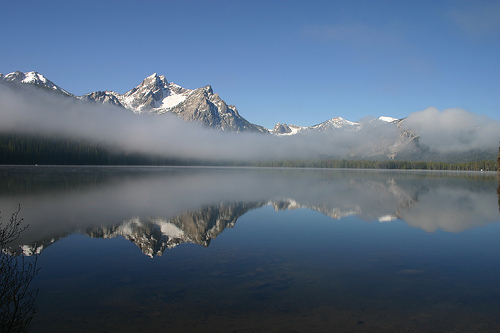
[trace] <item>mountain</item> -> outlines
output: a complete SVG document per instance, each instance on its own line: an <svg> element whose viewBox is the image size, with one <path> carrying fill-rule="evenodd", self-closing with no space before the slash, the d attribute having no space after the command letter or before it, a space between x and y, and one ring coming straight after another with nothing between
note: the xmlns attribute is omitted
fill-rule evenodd
<svg viewBox="0 0 500 333"><path fill-rule="evenodd" d="M276 212L280 211L302 209L308 209L316 211L336 220L351 216L356 216L367 221L389 222L399 218L418 204L418 194L421 188L412 184L404 183L400 185L392 178L390 182L377 180L367 182L363 179L346 181L342 179L333 183L341 186L342 190L339 194L332 193L330 198L319 196L314 201L305 200L301 193L299 199L292 196L267 199L265 193L260 200L224 201L204 205L196 209L183 211L178 215L169 218L159 217L132 217L116 224L84 227L71 230L65 229L62 233L43 238L36 238L35 242L24 242L16 247L8 249L11 254L23 254L28 256L41 253L44 249L71 234L78 233L93 238L111 239L117 237L121 237L133 243L146 255L150 257L161 256L167 249L171 249L181 244L190 243L208 247L212 241L227 228L233 228L239 218L252 210L266 206L272 206ZM390 198L388 207L381 205L366 204L358 197L359 203L351 197L352 189L368 193L377 193L386 199ZM368 194L369 199L375 197ZM332 185L332 179L327 182Z"/></svg>
<svg viewBox="0 0 500 333"><path fill-rule="evenodd" d="M29 84L55 92L60 93L64 95L70 96L74 96L65 90L55 84L37 72L32 71L24 73L19 71L17 71L4 75L0 72L0 81L15 83Z"/></svg>
<svg viewBox="0 0 500 333"><path fill-rule="evenodd" d="M0 81L27 84L33 85L76 98L82 101L113 105L127 109L138 114L163 114L170 113L186 121L200 123L207 127L216 129L226 132L246 132L269 133L280 136L306 133L323 132L340 129L350 131L359 131L363 125L358 122L354 122L338 117L333 118L314 126L306 127L278 123L271 131L262 126L251 123L241 116L235 105L229 105L215 93L210 85L195 89L184 88L172 82L168 82L164 75L153 74L145 78L139 85L123 94L112 91L96 91L80 96L75 96L52 82L39 73L33 71L24 73L17 71L6 75L0 74ZM378 118L385 121L396 119L388 117Z"/></svg>
<svg viewBox="0 0 500 333"><path fill-rule="evenodd" d="M238 218L245 214L250 210L264 206L266 202L233 202L205 206L195 211L187 211L180 215L170 219L158 218L145 218L147 219L133 218L113 226L104 226L91 228L83 231L83 234L87 235L93 238L112 238L121 236L137 245L145 255L152 257L157 256L161 256L165 250L173 248L182 243L192 243L208 247L213 239L223 232L227 228L233 228Z"/></svg>
<svg viewBox="0 0 500 333"><path fill-rule="evenodd" d="M87 94L80 97L82 100L121 106L136 113L147 113L160 114L171 113L186 121L192 121L201 123L205 126L227 132L255 132L266 133L267 129L249 122L241 116L235 106L226 104L213 90L210 85L193 90L184 88L172 82L168 82L165 76L154 74L144 79L141 84L122 95L112 91L100 91Z"/></svg>
<svg viewBox="0 0 500 333"><path fill-rule="evenodd" d="M184 88L172 82L168 82L165 76L154 74L144 79L139 85L122 95L112 91L98 91L89 93L82 96L75 96L55 84L37 72L29 72L23 73L18 71L6 75L0 74L0 81L15 83L29 84L76 98L83 101L115 105L139 114L144 113L160 114L171 113L186 121L198 122L207 127L216 129L226 132L247 132L268 133L267 128L251 123L242 117L234 105L227 105L209 85L193 90Z"/></svg>
<svg viewBox="0 0 500 333"><path fill-rule="evenodd" d="M195 89L187 89L167 80L165 76L154 73L146 78L137 86L123 94L110 91L97 91L80 96L76 96L63 89L37 72L29 72L23 73L18 71L5 75L0 74L0 82L22 85L27 84L85 102L113 105L137 114L152 114L157 115L172 114L186 121L199 123L206 127L225 132L250 132L268 134L279 137L294 137L309 140L307 145L298 144L302 151L312 152L308 156L313 158L356 159L371 159L382 160L387 159L456 162L489 159L493 156L491 151L478 149L461 153L454 153L447 155L420 144L420 134L407 127L404 119L398 119L386 116L355 122L339 117L332 118L319 124L308 127L278 123L270 130L258 125L251 123L241 116L234 105L228 105L209 85ZM272 142L271 146L277 151L285 151L280 146L285 140ZM320 145L315 143L322 143L323 149L317 149ZM299 140L292 139L293 143L298 143ZM332 151L341 152L335 155Z"/></svg>
<svg viewBox="0 0 500 333"><path fill-rule="evenodd" d="M29 84L74 97L82 101L113 105L127 109L138 114L163 114L170 113L186 121L193 122L198 122L209 128L214 128L226 132L247 132L270 133L278 136L320 132L327 132L333 130L359 131L363 125L358 122L354 122L338 117L333 118L314 126L306 127L278 123L271 131L262 126L251 123L241 116L235 105L229 105L215 93L210 85L195 89L184 88L172 82L168 82L164 75L153 74L145 78L139 85L123 94L112 91L98 91L89 93L82 96L75 96L55 84L37 72L29 72L23 73L18 71L5 75L0 74L0 80L18 83ZM388 122L397 120L390 117L380 117L379 119Z"/></svg>
<svg viewBox="0 0 500 333"><path fill-rule="evenodd" d="M339 117L335 117L313 126L307 127L277 123L274 128L270 131L271 133L279 136L282 135L292 135L310 132L327 132L334 129L341 129L351 131L358 131L361 127L361 123L357 122L353 122Z"/></svg>
<svg viewBox="0 0 500 333"><path fill-rule="evenodd" d="M293 136L323 134L325 135L334 134L347 134L355 132L358 137L376 138L375 142L368 140L361 145L351 147L348 158L365 159L369 158L374 159L395 159L403 150L409 157L422 152L418 142L419 136L415 133L404 128L403 124L405 119L401 119L385 116L360 122L354 122L338 117L327 120L319 124L307 127L277 123L270 133L277 136Z"/></svg>
<svg viewBox="0 0 500 333"><path fill-rule="evenodd" d="M294 125L292 125L277 123L273 129L271 131L272 134L277 135L293 135L298 133L307 128L305 127Z"/></svg>
<svg viewBox="0 0 500 333"><path fill-rule="evenodd" d="M72 231L94 238L108 239L120 236L135 244L145 255L152 257L161 256L166 249L171 249L183 243L192 243L208 247L213 239L223 232L227 228L232 228L240 217L249 211L267 205L266 200L256 202L225 202L205 206L193 211L186 211L179 215L169 219L160 217L154 218L142 218L134 217L117 224L109 226L96 226ZM67 236L67 232L44 239L37 239L36 243L19 245L18 247L7 249L12 254L23 254L29 256L41 253L44 249Z"/></svg>
<svg viewBox="0 0 500 333"><path fill-rule="evenodd" d="M363 127L363 123L359 122L355 122L347 120L341 117L336 117L325 121L319 124L308 127L278 123L275 126L270 132L275 135L281 136L282 135L292 135L310 132L326 132L337 129L340 129L348 131L358 131ZM392 117L382 116L376 119L386 123L392 123L396 124L402 122L402 120Z"/></svg>
<svg viewBox="0 0 500 333"><path fill-rule="evenodd" d="M95 226L74 230L43 239L38 239L34 243L22 244L15 248L8 248L10 254L23 254L29 256L40 253L49 246L73 233L79 233L92 238L110 239L117 237L121 237L133 243L146 255L150 257L161 256L167 249L171 249L181 244L190 243L208 247L212 241L227 228L233 228L240 217L252 210L269 205L273 207L275 211L293 210L302 208L314 210L332 218L338 220L344 217L356 215L361 216L370 212L363 212L359 206L342 203L337 207L338 203L304 204L290 198L285 199L267 200L244 202L224 202L204 206L192 211L186 211L179 215L171 218L151 217L144 218L134 217L117 224L106 226ZM381 217L369 215L368 219L377 219L381 221L391 221L397 218L396 213L389 213Z"/></svg>
<svg viewBox="0 0 500 333"><path fill-rule="evenodd" d="M4 206L25 202L31 203L22 216L33 223L11 246L16 252L28 255L38 253L60 239L77 232L90 237L101 238L122 237L132 242L147 256L156 256L168 249L184 243L198 244L206 247L227 228L232 228L240 217L253 210L267 205L277 210L307 209L316 211L337 220L351 215L368 222L386 222L398 219L429 232L439 229L456 232L498 221L498 208L495 194L498 185L494 180L494 175L465 173L448 174L420 172L380 172L357 170L304 171L291 169L185 168L85 168L85 172L71 168L40 167L13 167L0 174L0 193L5 197ZM280 225L286 229L290 227L287 223Z"/></svg>

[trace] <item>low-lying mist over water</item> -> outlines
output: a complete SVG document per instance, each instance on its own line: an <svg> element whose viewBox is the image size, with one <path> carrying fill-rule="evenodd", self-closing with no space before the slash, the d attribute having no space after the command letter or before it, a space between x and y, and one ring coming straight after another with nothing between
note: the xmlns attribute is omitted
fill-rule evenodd
<svg viewBox="0 0 500 333"><path fill-rule="evenodd" d="M495 172L260 168L197 167L77 166L0 166L0 198L2 213L15 211L21 202L20 214L30 226L7 249L8 253L24 254L27 261L37 260L40 270L33 281L33 287L39 290L32 332L166 331L193 332L304 332L330 332L333 326L343 332L439 332L443 331L470 332L495 331L500 325L499 250L498 180Z"/></svg>
<svg viewBox="0 0 500 333"><path fill-rule="evenodd" d="M359 131L338 129L316 133L311 132L290 136L278 136L265 134L221 132L206 128L196 122L187 122L168 114L163 115L135 114L128 110L110 105L86 103L75 99L50 93L42 89L26 86L14 88L3 84L0 87L0 131L6 133L17 133L52 136L87 140L124 152L141 153L172 157L195 158L210 160L263 160L276 159L335 158L363 157L379 150L382 151L400 140L401 131L406 130L419 136L419 142L435 152L442 153L460 153L475 149L495 151L500 137L499 130L500 122L477 115L461 109L447 109L442 111L432 108L410 114L399 129L395 124L372 119L363 120L363 126Z"/></svg>
<svg viewBox="0 0 500 333"><path fill-rule="evenodd" d="M430 232L438 231L457 232L484 226L496 221L500 218L498 213L495 177L493 173L443 173L386 171L299 169L234 168L123 167L98 167L2 166L0 180L0 200L3 206L1 211L13 211L22 202L22 215L31 225L17 242L40 245L40 240L57 238L65 234L98 226L109 227L135 219L142 221L172 221L186 212L199 212L211 207L229 206L236 204L254 209L272 204L275 210L295 210L301 208L317 211L336 220L354 216L368 222L390 222L396 219L404 220L410 226ZM216 218L204 216L196 226L217 221L235 220L236 209L227 209Z"/></svg>

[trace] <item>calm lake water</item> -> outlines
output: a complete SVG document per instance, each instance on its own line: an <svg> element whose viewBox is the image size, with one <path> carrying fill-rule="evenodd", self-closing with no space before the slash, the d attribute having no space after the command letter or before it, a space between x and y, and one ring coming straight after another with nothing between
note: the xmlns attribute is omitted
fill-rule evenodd
<svg viewBox="0 0 500 333"><path fill-rule="evenodd" d="M4 220L21 204L21 215L29 226L14 246L27 255L37 253L40 270L32 284L39 290L36 302L38 309L32 324L32 332L430 332L500 332L500 219L497 175L493 173L286 169L133 167L40 167L0 167L0 208Z"/></svg>

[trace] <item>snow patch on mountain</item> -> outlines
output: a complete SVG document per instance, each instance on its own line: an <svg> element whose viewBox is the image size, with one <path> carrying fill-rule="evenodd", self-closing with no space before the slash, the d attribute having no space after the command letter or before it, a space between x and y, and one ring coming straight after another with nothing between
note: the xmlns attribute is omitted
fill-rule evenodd
<svg viewBox="0 0 500 333"><path fill-rule="evenodd" d="M123 94L112 91L96 91L79 97L72 95L37 72L29 72L23 73L18 71L5 75L0 74L0 80L40 86L69 95L84 101L113 105L127 109L135 113L162 114L169 113L189 122L197 122L206 127L217 129L226 132L254 132L270 134L277 136L294 136L308 133L325 133L360 132L366 129L371 133L377 131L382 133L378 136L383 137L387 127L383 128L385 123L393 124L401 134L399 140L396 144L387 142L383 145L393 159L400 148L406 146L416 135L402 129L401 124L403 120L387 116L382 116L369 121L355 122L339 117L332 118L316 125L307 127L282 123L277 123L275 127L270 130L258 125L250 123L239 114L237 108L233 105L227 105L210 85L196 89L188 89L167 80L165 76L154 73L143 80L139 85ZM358 155L355 151L353 156Z"/></svg>
<svg viewBox="0 0 500 333"><path fill-rule="evenodd" d="M345 119L341 117L335 117L319 124L310 127L311 129L315 129L321 131L325 131L331 129L341 129L339 128L350 130L358 130L361 128L361 124L357 122L353 122Z"/></svg>
<svg viewBox="0 0 500 333"><path fill-rule="evenodd" d="M26 72L25 73L18 71L4 75L0 73L0 79L5 81L18 83L29 84L50 89L54 91L60 92L66 95L74 96L68 92L55 84L39 73L34 71Z"/></svg>
<svg viewBox="0 0 500 333"><path fill-rule="evenodd" d="M184 231L180 229L176 226L173 224L169 222L164 220L154 219L153 222L160 226L160 231L161 229L162 234L169 238L181 238L185 236Z"/></svg>
<svg viewBox="0 0 500 333"><path fill-rule="evenodd" d="M378 219L379 222L382 223L387 222L391 222L397 219L398 218L394 215L392 214L388 214L386 215L380 216Z"/></svg>
<svg viewBox="0 0 500 333"><path fill-rule="evenodd" d="M173 107L186 100L187 96L186 94L174 94L166 97L161 101L161 105L158 107L161 109L168 109Z"/></svg>
<svg viewBox="0 0 500 333"><path fill-rule="evenodd" d="M326 132L335 129L341 129L349 131L358 131L362 128L362 123L350 121L340 117L335 117L319 124L313 126L307 127L277 123L270 133L279 136L287 136L296 135L301 133L312 132Z"/></svg>
<svg viewBox="0 0 500 333"><path fill-rule="evenodd" d="M394 122L399 120L399 119L387 116L380 116L378 119L385 122Z"/></svg>
<svg viewBox="0 0 500 333"><path fill-rule="evenodd" d="M292 125L277 123L273 129L269 131L272 134L279 136L286 136L295 135L307 129L307 127L298 126L296 125Z"/></svg>
<svg viewBox="0 0 500 333"><path fill-rule="evenodd" d="M39 246L35 245L21 245L20 247L21 253L25 256L30 256L40 254L44 248L43 244Z"/></svg>

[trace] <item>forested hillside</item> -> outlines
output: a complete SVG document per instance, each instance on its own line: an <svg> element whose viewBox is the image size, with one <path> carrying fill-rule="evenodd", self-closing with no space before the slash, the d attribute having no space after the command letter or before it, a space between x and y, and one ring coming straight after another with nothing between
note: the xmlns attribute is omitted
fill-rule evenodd
<svg viewBox="0 0 500 333"><path fill-rule="evenodd" d="M411 169L420 170L448 170L471 171L498 171L498 165L496 161L492 160L472 161L468 162L456 163L417 161L394 161L396 160L384 161L354 160L340 160L323 159L319 160L299 160L277 161L268 161L253 163L254 166L267 167L290 167L323 168L354 168L377 169L403 169L407 170Z"/></svg>
<svg viewBox="0 0 500 333"><path fill-rule="evenodd" d="M170 165L187 164L191 161L171 158L165 158L149 156L144 154L120 152L105 146L81 140L69 139L65 139L43 136L36 136L16 134L0 134L0 164L33 164L56 165L155 165L159 164L164 165Z"/></svg>
<svg viewBox="0 0 500 333"><path fill-rule="evenodd" d="M121 152L102 145L82 140L64 139L53 137L16 134L0 134L0 164L39 165L177 165L242 166L275 167L339 168L397 169L446 170L457 170L494 171L498 170L498 162L493 159L483 160L478 159L481 155L476 156L472 155L469 162L454 163L427 161L410 161L388 160L381 161L365 160L349 160L345 159L339 160L325 158L321 159L307 160L301 159L245 162L237 161L211 161L196 159L185 159L170 157L153 156L144 154Z"/></svg>

